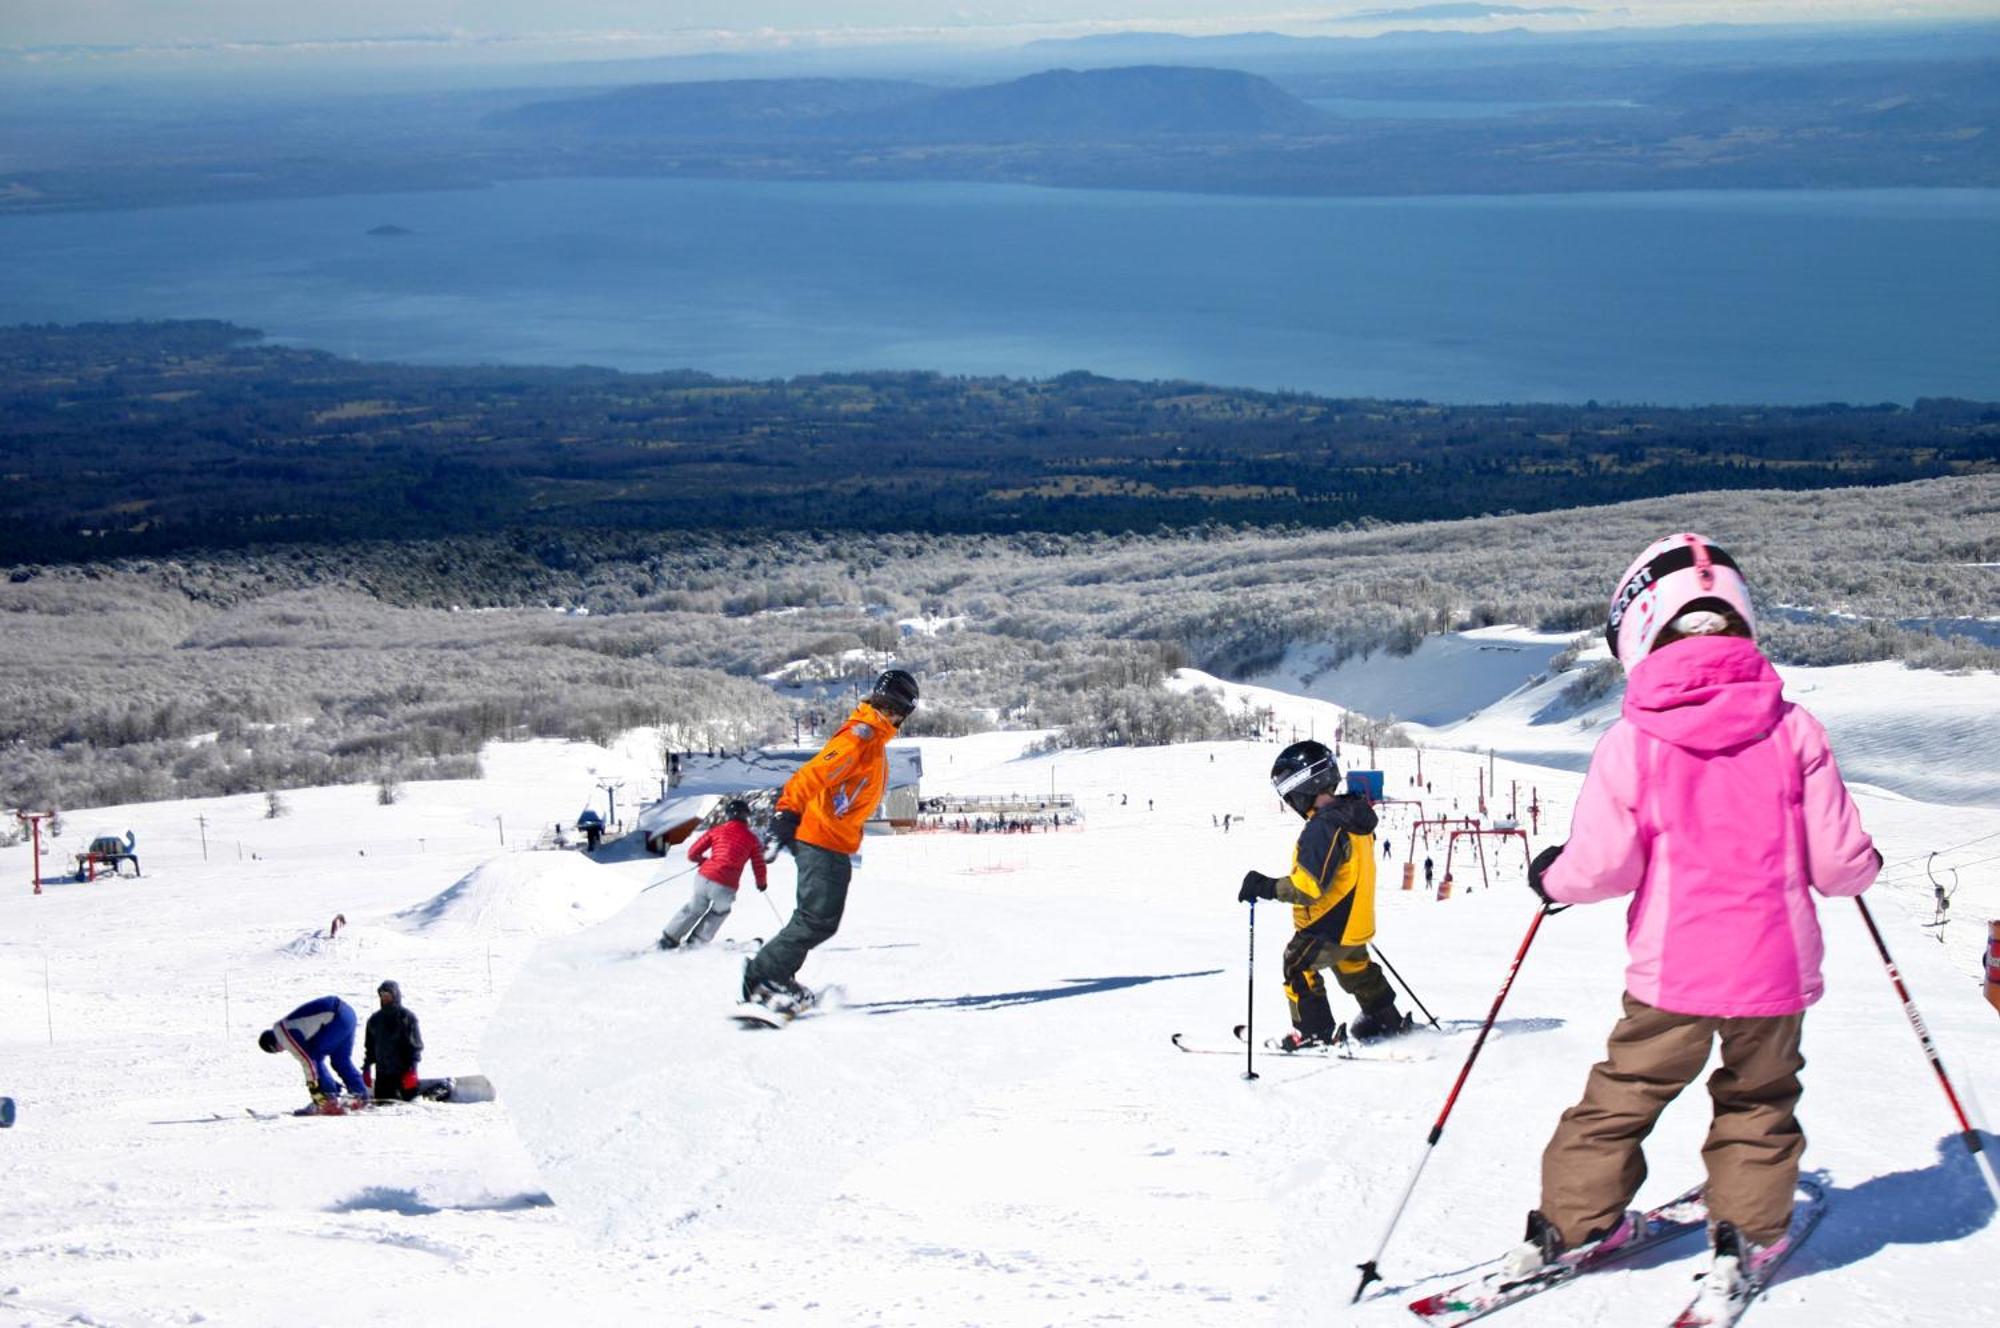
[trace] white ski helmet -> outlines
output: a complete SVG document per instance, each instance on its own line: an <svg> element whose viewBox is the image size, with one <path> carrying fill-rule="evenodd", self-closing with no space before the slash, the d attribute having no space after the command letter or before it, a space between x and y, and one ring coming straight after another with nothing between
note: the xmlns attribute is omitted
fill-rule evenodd
<svg viewBox="0 0 2000 1328"><path fill-rule="evenodd" d="M1755 618L1747 585L1730 556L1704 535L1681 532L1655 541L1635 560L1620 579L1610 602L1606 636L1613 654L1628 672L1648 655L1661 631L1672 622L1689 635L1718 631L1724 623L1719 616L1697 617L1700 610L1728 609L1755 632Z"/></svg>

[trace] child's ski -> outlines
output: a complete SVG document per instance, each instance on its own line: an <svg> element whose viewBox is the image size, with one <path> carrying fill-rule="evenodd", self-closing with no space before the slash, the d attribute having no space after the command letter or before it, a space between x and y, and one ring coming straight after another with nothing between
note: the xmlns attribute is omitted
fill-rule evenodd
<svg viewBox="0 0 2000 1328"><path fill-rule="evenodd" d="M1269 1041L1252 1049L1256 1056L1306 1061L1311 1060L1332 1060L1401 1063L1432 1058L1426 1055L1391 1054L1350 1042L1317 1045L1295 1050L1284 1050ZM1240 1038L1233 1048L1203 1045L1189 1042L1183 1033L1171 1034L1172 1044L1180 1051L1191 1054L1226 1056L1242 1059L1247 1051Z"/></svg>
<svg viewBox="0 0 2000 1328"><path fill-rule="evenodd" d="M1701 1186L1695 1186L1666 1203L1640 1214L1636 1229L1628 1238L1606 1249L1602 1243L1588 1245L1529 1275L1510 1278L1503 1266L1504 1256L1488 1262L1480 1275L1447 1290L1412 1301L1409 1307L1418 1317L1439 1328L1456 1328L1571 1280L1580 1275L1618 1263L1645 1249L1702 1229L1707 1221Z"/></svg>
<svg viewBox="0 0 2000 1328"><path fill-rule="evenodd" d="M1673 1328L1725 1328L1736 1323L1778 1274L1782 1266L1817 1226L1828 1207L1823 1188L1815 1181L1803 1179L1798 1183L1802 1196L1795 1204L1785 1244L1753 1272L1746 1270L1733 1288L1719 1292L1705 1286L1674 1321Z"/></svg>

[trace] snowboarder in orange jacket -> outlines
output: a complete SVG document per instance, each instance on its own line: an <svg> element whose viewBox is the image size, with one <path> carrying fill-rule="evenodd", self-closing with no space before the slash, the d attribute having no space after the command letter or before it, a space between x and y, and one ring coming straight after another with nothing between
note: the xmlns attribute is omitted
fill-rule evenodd
<svg viewBox="0 0 2000 1328"><path fill-rule="evenodd" d="M770 831L778 843L792 852L797 864L797 904L790 921L746 963L741 998L793 1013L812 1004L813 995L794 980L808 953L836 933L843 913L852 870L851 855L860 848L864 823L872 816L885 793L888 773L886 746L918 704L916 679L901 669L889 669L879 676L871 691L813 759L792 776L779 795Z"/></svg>

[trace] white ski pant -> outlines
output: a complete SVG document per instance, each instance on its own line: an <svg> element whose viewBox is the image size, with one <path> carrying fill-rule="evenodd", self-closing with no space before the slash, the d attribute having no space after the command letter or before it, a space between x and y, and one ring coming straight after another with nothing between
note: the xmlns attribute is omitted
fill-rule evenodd
<svg viewBox="0 0 2000 1328"><path fill-rule="evenodd" d="M681 944L704 944L710 941L720 929L733 907L737 891L698 875L689 900L674 916L665 927L665 933Z"/></svg>

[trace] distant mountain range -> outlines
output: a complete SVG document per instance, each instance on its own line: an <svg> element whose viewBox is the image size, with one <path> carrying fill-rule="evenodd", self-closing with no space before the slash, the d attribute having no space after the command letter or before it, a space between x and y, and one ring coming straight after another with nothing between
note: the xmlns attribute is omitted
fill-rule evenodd
<svg viewBox="0 0 2000 1328"><path fill-rule="evenodd" d="M1254 195L1344 196L1711 189L2000 188L2000 21L1605 30L1572 33L1413 31L1366 38L1249 32L1208 37L1124 32L945 57L929 50L751 59L734 55L549 68L540 80L460 92L339 96L299 92L293 102L217 97L182 115L136 95L0 98L0 215L254 198L468 188L511 179L676 177L819 181L952 181Z"/></svg>
<svg viewBox="0 0 2000 1328"><path fill-rule="evenodd" d="M586 97L536 102L489 116L485 124L498 129L591 135L758 140L813 138L901 142L1058 141L1173 135L1293 135L1326 130L1332 119L1262 76L1232 70L1170 66L1141 66L1080 71L1061 68L986 86L949 90L915 82L822 79L697 82L634 87Z"/></svg>

